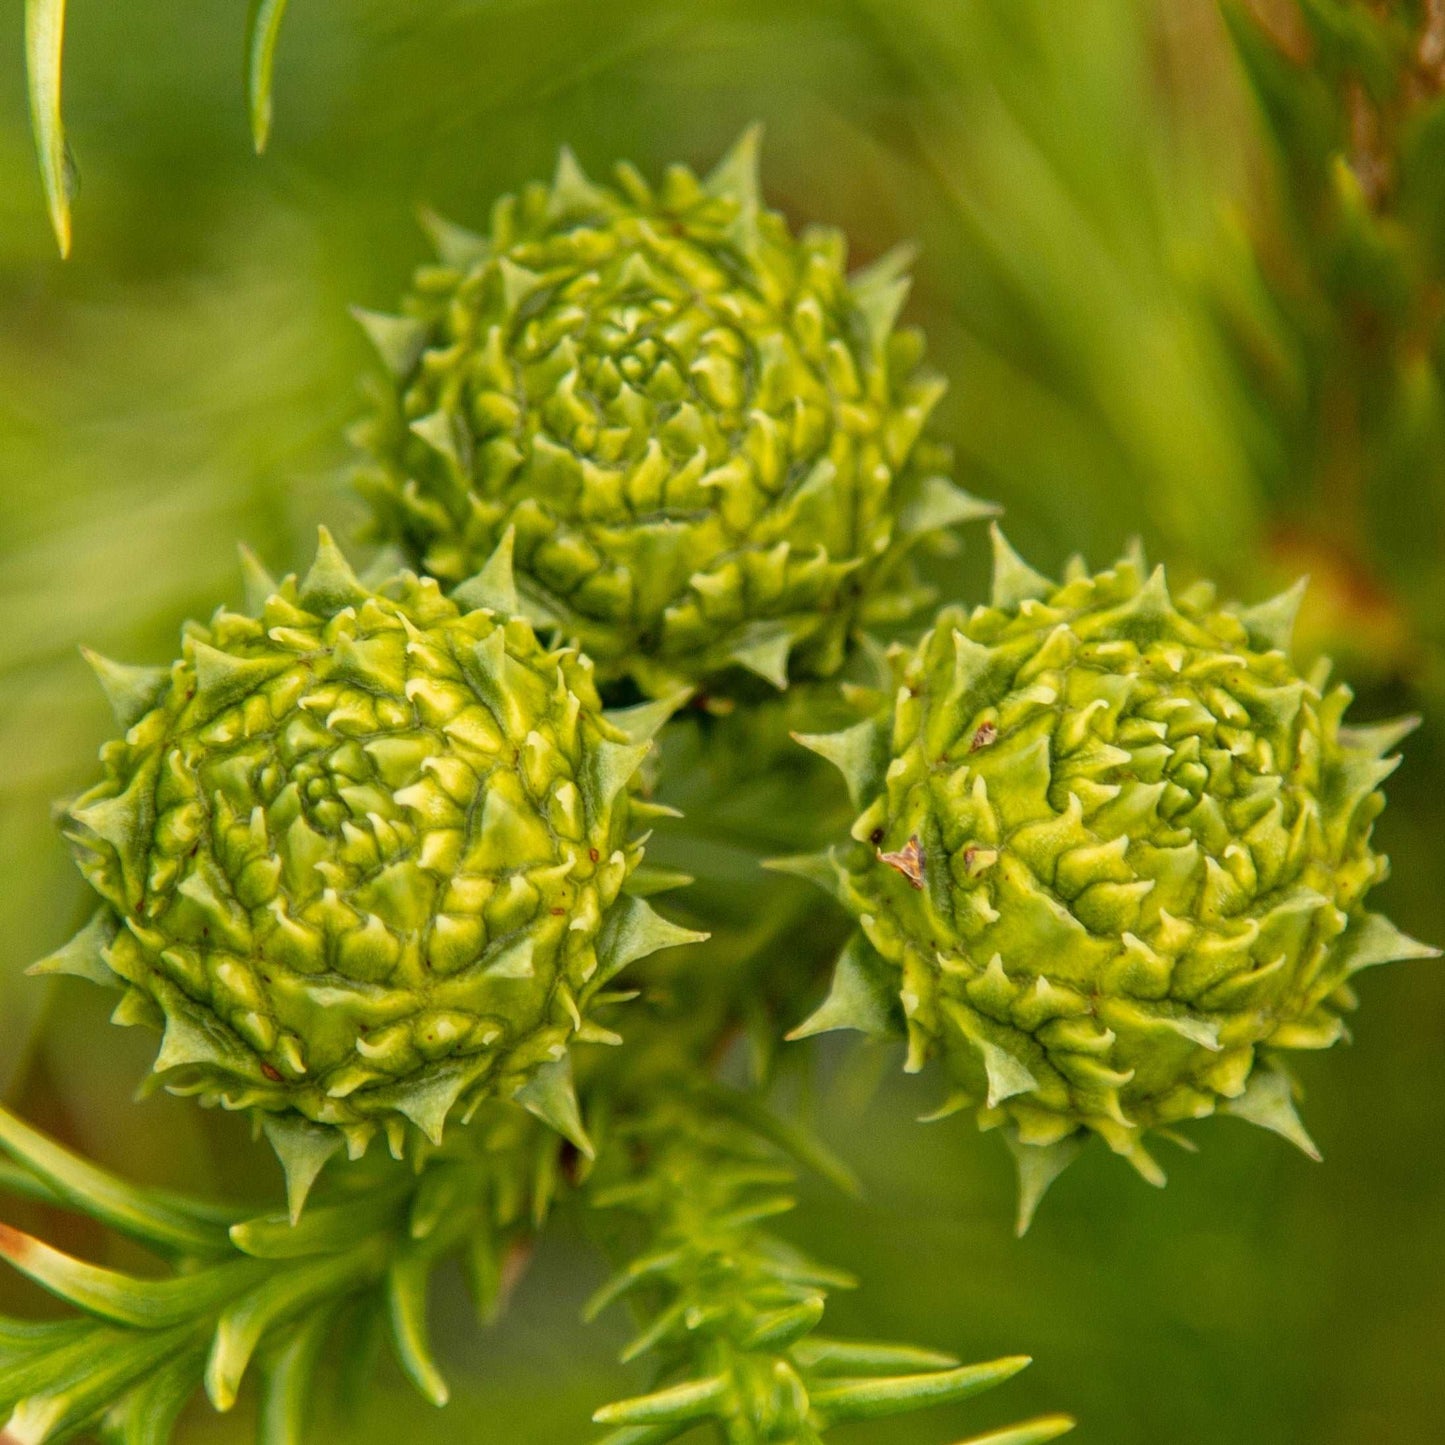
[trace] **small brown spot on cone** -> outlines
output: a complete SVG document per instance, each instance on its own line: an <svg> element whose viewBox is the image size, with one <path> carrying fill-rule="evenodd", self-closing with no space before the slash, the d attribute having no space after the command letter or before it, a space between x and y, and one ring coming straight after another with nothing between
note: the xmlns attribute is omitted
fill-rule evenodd
<svg viewBox="0 0 1445 1445"><path fill-rule="evenodd" d="M882 862L901 874L914 889L921 890L923 886L924 855L919 840L916 835L909 839L904 848L895 852L880 852L879 857Z"/></svg>

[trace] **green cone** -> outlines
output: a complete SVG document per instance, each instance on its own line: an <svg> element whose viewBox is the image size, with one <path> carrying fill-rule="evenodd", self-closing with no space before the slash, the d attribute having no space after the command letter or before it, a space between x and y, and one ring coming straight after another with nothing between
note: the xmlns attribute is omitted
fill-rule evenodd
<svg viewBox="0 0 1445 1445"><path fill-rule="evenodd" d="M760 200L755 130L705 180L674 166L655 189L630 167L618 167L616 189L594 185L564 151L554 181L498 202L487 237L436 227L441 263L422 269L401 318L360 314L390 373L376 413L356 434L376 463L360 478L385 538L399 543L448 586L471 574L510 532L522 605L536 622L556 625L595 659L603 683L628 675L653 696L742 668L783 687L789 676L833 673L859 620L907 615L920 598L905 559L916 540L993 510L956 489L942 473L947 454L919 438L944 382L921 367L922 337L894 327L909 286L899 254L849 277L842 235L814 227L798 237Z"/></svg>
<svg viewBox="0 0 1445 1445"><path fill-rule="evenodd" d="M1298 590L1251 610L1219 609L1207 584L1171 596L1162 568L1148 575L1135 558L1093 577L1076 565L1060 587L1026 567L995 530L996 572L991 606L943 613L916 649L896 656L897 693L876 718L840 734L802 739L844 769L859 810L850 846L833 854L837 890L865 935L845 955L832 996L800 1033L850 1025L878 1032L895 1013L906 1023L912 1068L939 1056L985 1127L1005 1126L1019 1156L1027 1211L1091 1130L1156 1183L1164 1178L1142 1142L1147 1132L1224 1110L1271 1128L1310 1150L1276 1052L1328 1047L1344 1034L1353 974L1376 963L1431 954L1363 904L1387 868L1369 840L1407 723L1355 730L1342 724L1350 690L1299 676L1286 651Z"/></svg>
<svg viewBox="0 0 1445 1445"><path fill-rule="evenodd" d="M102 750L103 779L66 809L63 826L103 908L74 942L38 967L122 984L118 1021L164 1028L156 1070L167 1087L230 1108L258 1111L294 1183L308 1181L343 1140L358 1154L382 1125L394 1151L440 1137L449 1118L490 1097L514 1097L587 1149L570 1083L569 1042L608 1036L588 1021L588 1002L632 958L696 936L667 923L623 890L642 853L637 828L649 816L635 777L667 706L604 714L585 657L542 647L528 623L505 615L510 583L503 556L475 584L499 605L470 611L408 572L373 588L360 583L326 534L309 575L276 585L252 568L253 616L223 610L185 631L181 658L168 670L129 669L93 659L127 734Z"/></svg>

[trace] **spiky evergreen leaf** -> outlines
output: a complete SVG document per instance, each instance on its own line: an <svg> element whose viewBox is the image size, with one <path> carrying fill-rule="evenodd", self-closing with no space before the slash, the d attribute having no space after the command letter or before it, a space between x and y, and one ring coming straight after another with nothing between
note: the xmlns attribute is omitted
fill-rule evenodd
<svg viewBox="0 0 1445 1445"><path fill-rule="evenodd" d="M653 1391L600 1408L593 1419L619 1428L605 1438L611 1445L669 1439L711 1420L732 1442L816 1442L835 1423L880 1417L970 1396L1005 1380L1029 1362L1021 1357L964 1367L949 1356L908 1346L833 1341L816 1335L829 1289L839 1287L839 1277L776 1240L762 1222L792 1207L788 1176L742 1116L756 1117L759 1108L716 1110L717 1096L675 1084L652 1090L646 1109L617 1118L587 1190L616 1248L630 1241L631 1259L597 1295L593 1311L625 1297L632 1303L642 1328L625 1355L657 1360L659 1381Z"/></svg>
<svg viewBox="0 0 1445 1445"><path fill-rule="evenodd" d="M32 126L50 219L62 257L68 256L71 246L70 178L61 110L62 63L66 9L65 0L25 0L25 44Z"/></svg>
<svg viewBox="0 0 1445 1445"><path fill-rule="evenodd" d="M288 0L251 0L247 26L247 81L252 139L257 154L263 153L268 146L273 116L273 101L272 94L275 54Z"/></svg>
<svg viewBox="0 0 1445 1445"><path fill-rule="evenodd" d="M557 1137L511 1105L493 1105L467 1134L452 1140L416 1173L389 1162L356 1165L337 1183L335 1195L291 1225L284 1216L266 1216L234 1223L225 1252L204 1235L205 1250L185 1252L164 1274L151 1278L85 1263L7 1226L0 1226L0 1256L81 1313L66 1321L40 1325L0 1321L0 1414L9 1439L39 1445L98 1419L109 1445L166 1445L182 1407L203 1386L217 1410L229 1410L253 1362L263 1377L258 1445L297 1445L343 1306L373 1302L388 1309L398 1355L422 1394L439 1405L446 1397L425 1343L424 1310L429 1277L442 1260L483 1247L495 1254L536 1226L547 1211L536 1191L559 1147ZM66 1152L5 1116L9 1140L21 1139L20 1155L45 1176L66 1181L62 1205L127 1231L168 1254L180 1243L158 1199L143 1227L116 1199L143 1195L77 1160L65 1168ZM447 1206L420 1232L416 1205L436 1192L438 1181L447 1181ZM163 1208L207 1219L212 1207L178 1202Z"/></svg>

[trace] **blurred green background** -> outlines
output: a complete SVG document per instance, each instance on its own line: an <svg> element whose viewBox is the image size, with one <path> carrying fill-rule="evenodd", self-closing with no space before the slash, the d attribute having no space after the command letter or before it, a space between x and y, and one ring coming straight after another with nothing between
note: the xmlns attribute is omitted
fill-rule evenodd
<svg viewBox="0 0 1445 1445"><path fill-rule="evenodd" d="M840 224L862 262L904 237L921 245L911 312L952 384L940 421L968 488L1003 502L1014 542L1045 568L1077 549L1101 565L1135 532L1180 575L1213 574L1251 601L1310 570L1304 646L1336 652L1365 719L1422 710L1377 836L1396 864L1378 904L1417 937L1445 942L1440 850L1445 833L1445 437L1430 348L1406 358L1389 430L1362 425L1380 358L1340 349L1328 288L1313 288L1293 175L1211 0L347 0L293 6L281 42L271 154L250 155L242 90L240 0L73 0L65 94L79 181L74 260L55 259L26 126L17 5L0 86L0 1080L11 1106L132 1177L193 1188L275 1192L273 1167L237 1124L166 1098L130 1103L151 1044L110 1028L94 991L22 977L81 917L80 889L48 820L49 801L82 783L109 722L76 644L137 660L167 659L179 621L238 593L233 544L243 537L277 568L300 561L316 519L353 529L343 434L368 360L346 305L391 306L423 252L417 205L480 225L496 193L549 171L564 142L597 174L624 156L653 171L677 158L705 166L753 118L766 121L765 186L791 220ZM1038 1364L994 1400L839 1435L840 1441L936 1442L1035 1410L1069 1408L1096 1445L1438 1445L1445 1412L1445 1048L1445 973L1408 964L1365 979L1354 1046L1305 1062L1306 1118L1327 1159L1316 1167L1264 1133L1224 1121L1200 1130L1202 1156L1176 1155L1162 1195L1095 1150L1059 1184L1026 1242L1013 1241L1010 1170L1003 1147L961 1123L914 1127L933 1093L897 1078L897 1057L846 1050L828 1058L817 1123L869 1183L863 1204L816 1192L791 1228L813 1250L858 1272L865 1288L829 1311L838 1331L917 1339L973 1357L1026 1349ZM600 1269L566 1232L548 1240L502 1327L477 1342L458 1293L442 1301L454 1404L436 1415L390 1378L362 1418L333 1422L332 1439L537 1445L588 1439L587 1412L615 1389L616 1323L584 1332L576 1314ZM197 1412L185 1439L247 1440L245 1406L224 1422ZM983 570L977 545L940 580L953 595L977 598ZM36 1309L36 1298L6 1279L0 1305ZM97 1246L77 1224L60 1243Z"/></svg>

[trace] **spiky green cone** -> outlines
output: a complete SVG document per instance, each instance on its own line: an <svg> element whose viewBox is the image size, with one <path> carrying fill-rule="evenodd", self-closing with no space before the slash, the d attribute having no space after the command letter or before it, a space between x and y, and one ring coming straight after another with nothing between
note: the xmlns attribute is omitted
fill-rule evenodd
<svg viewBox="0 0 1445 1445"><path fill-rule="evenodd" d="M986 1127L1005 1126L1020 1158L1027 1210L1090 1130L1157 1183L1163 1176L1142 1142L1147 1132L1224 1110L1274 1129L1311 1152L1276 1052L1328 1047L1343 1035L1352 975L1378 962L1434 954L1364 907L1365 894L1387 871L1369 839L1407 722L1359 729L1341 725L1350 690L1299 676L1286 651L1299 589L1251 610L1220 609L1208 584L1171 596L1163 573L1130 558L1093 577L1076 564L1060 587L1026 567L995 529L996 569L991 605L944 612L916 649L897 655L897 692L876 719L840 734L802 739L844 768L859 809L851 845L833 855L838 892L864 932L843 958L831 997L802 1033L849 1024L883 1030L901 1004L913 1067L940 1056Z"/></svg>
<svg viewBox="0 0 1445 1445"><path fill-rule="evenodd" d="M922 336L894 326L909 287L900 253L849 277L841 233L814 227L798 237L760 199L755 130L704 181L677 165L655 189L624 164L614 189L592 184L564 150L554 181L498 202L487 237L437 227L441 264L422 269L401 318L360 314L391 372L376 415L355 434L377 464L359 478L385 538L402 543L428 572L451 584L470 574L511 530L521 599L535 621L556 624L595 660L604 683L627 675L654 696L743 667L780 687L793 675L833 673L858 622L910 613L920 598L905 556L918 539L993 510L956 489L943 474L948 456L920 436L945 384L921 366Z"/></svg>
<svg viewBox="0 0 1445 1445"><path fill-rule="evenodd" d="M169 1089L260 1115L284 1162L303 1171L345 1139L354 1156L383 1125L394 1151L441 1136L449 1118L493 1097L515 1097L587 1148L571 1090L569 1042L610 1037L589 1020L589 1005L623 965L659 947L697 937L665 922L625 889L642 852L637 826L650 814L634 780L669 704L604 714L585 658L570 649L546 650L526 622L509 616L510 584L502 557L452 601L434 583L405 572L373 588L360 582L326 533L308 576L275 584L253 567L251 614L219 610L207 626L187 626L180 660L168 669L135 669L93 659L127 734L102 750L103 778L63 813L80 869L105 902L86 931L38 970L71 972L126 988L115 1018L165 1029L155 1070Z"/></svg>

